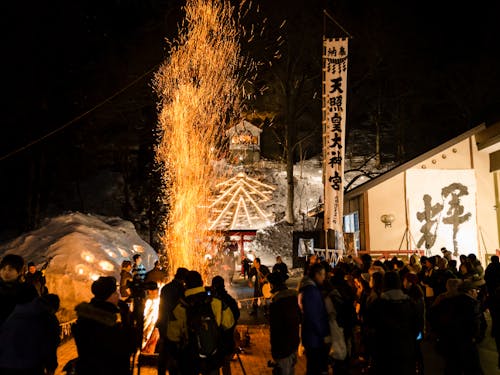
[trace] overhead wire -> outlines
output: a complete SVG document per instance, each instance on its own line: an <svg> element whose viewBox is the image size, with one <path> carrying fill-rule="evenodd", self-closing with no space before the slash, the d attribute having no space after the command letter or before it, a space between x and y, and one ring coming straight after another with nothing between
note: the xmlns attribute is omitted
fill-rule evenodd
<svg viewBox="0 0 500 375"><path fill-rule="evenodd" d="M111 101L118 96L139 82L158 68L159 64L158 63L140 76L119 90L96 105L55 129L28 143L0 157L0 162L1 162L31 147L60 132L78 121L101 107Z"/></svg>

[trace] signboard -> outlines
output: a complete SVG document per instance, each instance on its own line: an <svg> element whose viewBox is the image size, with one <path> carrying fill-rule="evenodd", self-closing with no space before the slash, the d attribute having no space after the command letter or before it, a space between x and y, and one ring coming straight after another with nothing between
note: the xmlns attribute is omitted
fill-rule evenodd
<svg viewBox="0 0 500 375"><path fill-rule="evenodd" d="M342 233L344 170L344 162L346 110L348 51L348 38L336 38L334 39L324 39L323 52L323 78L322 96L323 102L323 145L324 191L324 230L331 229Z"/></svg>

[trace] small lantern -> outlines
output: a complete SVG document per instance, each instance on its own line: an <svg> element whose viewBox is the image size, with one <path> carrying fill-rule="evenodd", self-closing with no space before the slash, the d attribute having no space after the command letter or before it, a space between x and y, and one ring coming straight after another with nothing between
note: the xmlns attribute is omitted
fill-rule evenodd
<svg viewBox="0 0 500 375"><path fill-rule="evenodd" d="M395 220L395 216L392 214L385 214L380 217L381 222L383 222L385 226L385 228L392 227L392 224Z"/></svg>

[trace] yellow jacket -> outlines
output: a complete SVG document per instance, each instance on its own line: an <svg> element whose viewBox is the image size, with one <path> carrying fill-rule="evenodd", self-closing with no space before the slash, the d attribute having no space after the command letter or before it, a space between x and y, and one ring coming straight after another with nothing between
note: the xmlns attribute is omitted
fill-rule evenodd
<svg viewBox="0 0 500 375"><path fill-rule="evenodd" d="M171 341L182 344L186 343L188 338L187 319L186 309L183 304L179 303L173 310L174 320L169 320L167 327L167 338ZM226 308L222 311L222 303L220 299L216 298L212 298L211 305L212 310L216 319L217 324L225 330L232 328L235 322L230 308ZM204 286L188 289L184 292L186 298L193 295L206 292Z"/></svg>

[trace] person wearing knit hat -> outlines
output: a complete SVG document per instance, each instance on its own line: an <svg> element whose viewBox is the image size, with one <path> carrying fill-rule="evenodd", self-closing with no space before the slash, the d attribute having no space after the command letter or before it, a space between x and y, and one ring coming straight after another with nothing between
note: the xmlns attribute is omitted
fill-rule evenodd
<svg viewBox="0 0 500 375"><path fill-rule="evenodd" d="M106 277L100 277L92 283L91 290L94 295L96 300L105 301L109 299L117 290L117 282L115 278L111 276Z"/></svg>
<svg viewBox="0 0 500 375"><path fill-rule="evenodd" d="M76 306L77 320L72 329L79 356L77 364L77 373L84 375L103 375L107 374L122 375L130 375L130 358L136 347L136 334L132 326L126 323L130 321L130 314L128 310L119 308L120 303L125 304L119 298L116 278L109 276L102 276L91 284L91 291L94 296L90 302L83 302Z"/></svg>

